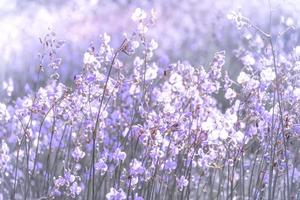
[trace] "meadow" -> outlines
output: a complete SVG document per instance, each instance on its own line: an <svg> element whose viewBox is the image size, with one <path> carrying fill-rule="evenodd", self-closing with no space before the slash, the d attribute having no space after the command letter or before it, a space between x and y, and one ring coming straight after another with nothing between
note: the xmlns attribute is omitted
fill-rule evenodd
<svg viewBox="0 0 300 200"><path fill-rule="evenodd" d="M300 1L276 0L263 1L227 0L148 1L118 0L107 2L96 0L36 1L3 0L0 4L0 52L2 56L0 60L0 199L29 200L63 199L110 200L142 200L225 199L238 200L263 199L300 200L300 43L299 19Z"/></svg>

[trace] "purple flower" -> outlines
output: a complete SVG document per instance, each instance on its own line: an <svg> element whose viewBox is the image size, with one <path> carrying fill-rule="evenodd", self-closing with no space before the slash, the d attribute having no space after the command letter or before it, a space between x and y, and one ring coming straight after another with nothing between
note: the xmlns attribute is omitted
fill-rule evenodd
<svg viewBox="0 0 300 200"><path fill-rule="evenodd" d="M188 180L183 176L182 176L178 179L177 180L177 184L178 186L180 191L182 191L184 187L186 187L188 184Z"/></svg>
<svg viewBox="0 0 300 200"><path fill-rule="evenodd" d="M164 168L167 170L171 171L175 169L176 169L177 165L177 163L171 159L167 159L169 160L165 161Z"/></svg>
<svg viewBox="0 0 300 200"><path fill-rule="evenodd" d="M142 167L142 162L139 161L135 159L130 163L130 174L133 175L138 175L143 174L145 170L143 166Z"/></svg>
<svg viewBox="0 0 300 200"><path fill-rule="evenodd" d="M107 171L108 167L104 160L103 159L99 159L99 161L95 164L95 168L96 170L101 172L101 176L102 175Z"/></svg>
<svg viewBox="0 0 300 200"><path fill-rule="evenodd" d="M75 151L73 151L72 156L76 161L77 162L82 159L85 155L85 151L84 153L78 145L76 148L75 146Z"/></svg>
<svg viewBox="0 0 300 200"><path fill-rule="evenodd" d="M120 161L124 161L126 157L126 153L122 151L118 148L117 148L113 154L113 159L118 163Z"/></svg>
<svg viewBox="0 0 300 200"><path fill-rule="evenodd" d="M70 189L71 195L74 199L77 195L79 195L82 189L83 188L79 187L77 182L75 182L71 185Z"/></svg>
<svg viewBox="0 0 300 200"><path fill-rule="evenodd" d="M54 180L54 185L59 188L60 187L65 185L66 181L63 177L59 176L58 178Z"/></svg>
<svg viewBox="0 0 300 200"><path fill-rule="evenodd" d="M138 196L137 192L134 197L134 200L144 200L144 198L140 196Z"/></svg>
<svg viewBox="0 0 300 200"><path fill-rule="evenodd" d="M110 188L110 192L107 194L106 195L106 199L109 200L122 200L126 199L126 195L124 191L121 189L118 190L114 188Z"/></svg>
<svg viewBox="0 0 300 200"><path fill-rule="evenodd" d="M293 132L297 135L299 135L300 133L300 124L293 124L291 128Z"/></svg>

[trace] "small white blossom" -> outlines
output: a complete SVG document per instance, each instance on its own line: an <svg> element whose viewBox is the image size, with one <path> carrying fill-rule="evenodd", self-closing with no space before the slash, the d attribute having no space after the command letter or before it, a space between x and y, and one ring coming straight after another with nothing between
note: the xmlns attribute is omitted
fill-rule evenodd
<svg viewBox="0 0 300 200"><path fill-rule="evenodd" d="M138 25L138 29L139 33L144 34L148 32L148 28L145 24L141 23Z"/></svg>
<svg viewBox="0 0 300 200"><path fill-rule="evenodd" d="M140 45L138 41L134 40L132 41L131 42L131 46L133 50L137 49Z"/></svg>
<svg viewBox="0 0 300 200"><path fill-rule="evenodd" d="M221 129L223 130L220 130L219 134L219 138L223 140L226 140L228 137L229 136L228 131L224 130L226 129Z"/></svg>
<svg viewBox="0 0 300 200"><path fill-rule="evenodd" d="M111 39L110 35L109 35L106 33L104 33L102 37L101 35L102 42L106 45L108 45L108 43L109 43Z"/></svg>
<svg viewBox="0 0 300 200"><path fill-rule="evenodd" d="M273 81L276 77L276 76L272 69L271 68L267 68L263 70L262 69L261 76L262 80L265 81Z"/></svg>
<svg viewBox="0 0 300 200"><path fill-rule="evenodd" d="M145 78L147 80L152 80L156 78L157 77L158 67L155 63L149 67L146 71Z"/></svg>
<svg viewBox="0 0 300 200"><path fill-rule="evenodd" d="M226 90L225 97L227 99L232 99L236 97L236 93L233 89L229 88Z"/></svg>
<svg viewBox="0 0 300 200"><path fill-rule="evenodd" d="M242 58L243 64L248 66L253 65L255 64L255 60L252 55L248 54Z"/></svg>
<svg viewBox="0 0 300 200"><path fill-rule="evenodd" d="M98 62L95 56L89 52L87 52L84 54L83 63L86 64L94 64L98 63Z"/></svg>
<svg viewBox="0 0 300 200"><path fill-rule="evenodd" d="M133 21L139 21L144 19L148 16L147 15L144 10L143 10L140 8L136 8L134 12L131 17Z"/></svg>
<svg viewBox="0 0 300 200"><path fill-rule="evenodd" d="M13 91L14 91L14 84L12 79L10 77L8 81L3 81L3 90L7 92L6 93L9 97L11 96Z"/></svg>
<svg viewBox="0 0 300 200"><path fill-rule="evenodd" d="M232 136L232 139L239 143L243 142L244 138L244 134L240 131L235 132Z"/></svg>
<svg viewBox="0 0 300 200"><path fill-rule="evenodd" d="M290 17L288 17L285 22L286 26L290 26L289 27L296 25L295 24L294 20Z"/></svg>
<svg viewBox="0 0 300 200"><path fill-rule="evenodd" d="M295 88L293 91L294 96L298 99L300 99L300 88Z"/></svg>
<svg viewBox="0 0 300 200"><path fill-rule="evenodd" d="M294 52L295 56L299 58L300 56L300 46L296 46L294 49Z"/></svg>
<svg viewBox="0 0 300 200"><path fill-rule="evenodd" d="M158 48L158 43L154 40L153 39L150 41L149 48L151 51L152 51Z"/></svg>
<svg viewBox="0 0 300 200"><path fill-rule="evenodd" d="M249 75L242 71L239 75L237 79L237 82L241 84L242 84L249 81L250 79Z"/></svg>

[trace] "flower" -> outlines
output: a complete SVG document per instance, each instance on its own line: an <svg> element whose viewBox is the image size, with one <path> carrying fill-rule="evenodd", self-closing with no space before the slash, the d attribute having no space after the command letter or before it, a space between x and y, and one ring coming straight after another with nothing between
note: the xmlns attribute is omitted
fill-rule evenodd
<svg viewBox="0 0 300 200"><path fill-rule="evenodd" d="M7 109L7 106L4 104L0 102L0 123L3 119L3 121L8 121L10 118L11 117ZM0 135L1 137L1 132Z"/></svg>
<svg viewBox="0 0 300 200"><path fill-rule="evenodd" d="M295 88L293 91L293 95L298 99L300 99L300 88Z"/></svg>
<svg viewBox="0 0 300 200"><path fill-rule="evenodd" d="M64 176L65 180L70 183L74 182L76 178L75 176L68 171L67 171Z"/></svg>
<svg viewBox="0 0 300 200"><path fill-rule="evenodd" d="M238 29L240 29L245 26L247 25L247 21L244 18L240 12L231 11L228 15L227 13L227 17L230 21L231 20L235 22Z"/></svg>
<svg viewBox="0 0 300 200"><path fill-rule="evenodd" d="M59 176L58 178L54 180L54 185L59 188L60 187L65 185L66 181L62 176Z"/></svg>
<svg viewBox="0 0 300 200"><path fill-rule="evenodd" d="M110 35L109 35L106 33L104 33L101 37L102 40L105 45L108 45L111 39Z"/></svg>
<svg viewBox="0 0 300 200"><path fill-rule="evenodd" d="M149 50L151 50L152 51L158 48L158 43L153 39L152 38L149 44L149 48L148 46Z"/></svg>
<svg viewBox="0 0 300 200"><path fill-rule="evenodd" d="M84 53L83 63L86 64L88 64L93 65L98 63L98 62L95 56L90 52L85 52L87 53Z"/></svg>
<svg viewBox="0 0 300 200"><path fill-rule="evenodd" d="M137 28L139 32L139 33L144 34L148 32L148 26L147 28L146 24L142 23L139 23L138 28Z"/></svg>
<svg viewBox="0 0 300 200"><path fill-rule="evenodd" d="M126 199L126 195L124 191L121 189L118 190L114 188L110 188L110 192L107 194L106 195L106 199L109 200L122 200Z"/></svg>
<svg viewBox="0 0 300 200"><path fill-rule="evenodd" d="M70 189L71 195L74 199L75 197L75 196L79 195L82 189L83 188L79 187L77 182L75 182L71 185Z"/></svg>
<svg viewBox="0 0 300 200"><path fill-rule="evenodd" d="M250 79L249 75L242 71L239 75L237 79L237 82L241 84L242 84L249 81Z"/></svg>
<svg viewBox="0 0 300 200"><path fill-rule="evenodd" d="M225 97L227 99L232 99L236 97L236 93L233 89L229 88L226 90Z"/></svg>
<svg viewBox="0 0 300 200"><path fill-rule="evenodd" d="M140 196L136 193L134 197L134 200L144 200L144 198Z"/></svg>
<svg viewBox="0 0 300 200"><path fill-rule="evenodd" d="M299 135L300 133L300 124L294 124L291 126L291 130L297 135Z"/></svg>
<svg viewBox="0 0 300 200"><path fill-rule="evenodd" d="M273 81L275 78L276 76L274 71L273 73L273 70L269 67L261 71L261 79L264 81Z"/></svg>
<svg viewBox="0 0 300 200"><path fill-rule="evenodd" d="M167 170L171 171L175 169L176 169L177 165L177 163L171 159L167 159L169 160L165 161L164 168Z"/></svg>
<svg viewBox="0 0 300 200"><path fill-rule="evenodd" d="M252 55L248 54L242 58L243 64L249 66L250 65L254 65L255 64L255 60Z"/></svg>
<svg viewBox="0 0 300 200"><path fill-rule="evenodd" d="M147 68L145 76L145 80L152 80L156 78L157 76L158 69L157 65L153 63L152 65Z"/></svg>
<svg viewBox="0 0 300 200"><path fill-rule="evenodd" d="M95 164L95 168L96 170L101 172L101 176L102 175L107 171L108 167L104 160L103 159L99 159L99 161Z"/></svg>
<svg viewBox="0 0 300 200"><path fill-rule="evenodd" d="M122 151L118 148L117 148L114 153L113 155L113 159L117 162L122 161L124 161L126 157L126 153Z"/></svg>
<svg viewBox="0 0 300 200"><path fill-rule="evenodd" d="M143 174L145 169L144 168L142 165L142 162L139 161L135 159L130 163L130 174L132 175L136 175Z"/></svg>
<svg viewBox="0 0 300 200"><path fill-rule="evenodd" d="M294 52L295 56L299 58L300 56L300 46L296 46L294 49Z"/></svg>
<svg viewBox="0 0 300 200"><path fill-rule="evenodd" d="M143 10L140 8L136 8L134 12L131 17L132 20L135 21L140 21L146 18L147 16L147 15L144 10Z"/></svg>
<svg viewBox="0 0 300 200"><path fill-rule="evenodd" d="M8 81L4 81L3 84L3 90L7 92L6 93L9 97L11 96L13 91L14 91L14 84L12 79L10 77Z"/></svg>
<svg viewBox="0 0 300 200"><path fill-rule="evenodd" d="M242 143L244 139L245 135L240 131L236 131L235 133L231 135L232 139L238 143Z"/></svg>
<svg viewBox="0 0 300 200"><path fill-rule="evenodd" d="M184 187L186 187L188 184L188 180L183 176L182 176L178 179L177 180L177 184L178 186L180 191L182 191Z"/></svg>
<svg viewBox="0 0 300 200"><path fill-rule="evenodd" d="M85 151L84 153L78 145L75 149L76 150L72 152L72 156L77 162L85 156Z"/></svg>

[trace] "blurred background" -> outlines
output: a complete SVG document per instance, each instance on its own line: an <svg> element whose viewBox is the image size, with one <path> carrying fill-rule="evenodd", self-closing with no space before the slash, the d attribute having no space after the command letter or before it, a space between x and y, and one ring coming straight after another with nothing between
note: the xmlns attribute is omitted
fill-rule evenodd
<svg viewBox="0 0 300 200"><path fill-rule="evenodd" d="M289 52L300 43L298 22L300 17L300 0L184 0L113 0L109 1L99 0L54 0L50 1L44 0L0 0L0 101L10 89L13 97L19 97L26 94L26 88L30 88L37 80L37 72L39 64L38 54L43 50L38 38L43 38L50 31L55 31L57 39L65 41L65 45L58 51L58 55L62 58L61 81L69 85L75 75L81 70L83 55L92 42L96 47L99 40L99 35L105 32L112 36L112 47L117 47L122 40L124 31L130 33L134 27L130 17L133 11L137 6L148 11L154 8L158 14L158 20L156 24L147 35L156 39L159 45L155 59L161 66L181 60L196 66L202 65L207 66L216 51L226 50L226 67L229 71L229 75L234 79L244 65L236 55L236 50L243 44L245 39L254 37L253 33L245 31L241 33L236 26L225 16L232 11L239 11L266 32L278 32L289 26L294 26L294 30L283 38L281 44L283 51ZM271 10L272 24L268 23Z"/></svg>

